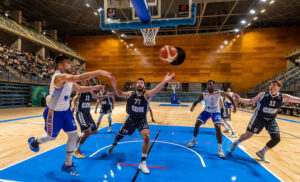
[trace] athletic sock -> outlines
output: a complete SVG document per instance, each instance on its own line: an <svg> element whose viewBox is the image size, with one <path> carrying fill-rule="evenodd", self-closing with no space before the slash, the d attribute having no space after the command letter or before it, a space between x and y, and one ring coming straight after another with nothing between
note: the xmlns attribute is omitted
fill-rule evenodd
<svg viewBox="0 0 300 182"><path fill-rule="evenodd" d="M72 156L73 152L68 152L68 150L66 154L66 158L65 165L67 166L71 166L72 164Z"/></svg>
<svg viewBox="0 0 300 182"><path fill-rule="evenodd" d="M147 154L142 153L142 155L141 162L146 161L147 155Z"/></svg>
<svg viewBox="0 0 300 182"><path fill-rule="evenodd" d="M267 148L265 147L261 150L260 151L264 156L267 150Z"/></svg>

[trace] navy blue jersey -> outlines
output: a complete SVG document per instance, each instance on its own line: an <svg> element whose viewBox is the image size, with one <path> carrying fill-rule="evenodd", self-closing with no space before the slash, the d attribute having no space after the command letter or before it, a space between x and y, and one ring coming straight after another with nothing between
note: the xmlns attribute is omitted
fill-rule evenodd
<svg viewBox="0 0 300 182"><path fill-rule="evenodd" d="M100 100L102 107L104 110L109 109L111 108L112 104L112 97L107 97L105 98L104 98ZM103 95L106 95L106 91L105 91Z"/></svg>
<svg viewBox="0 0 300 182"><path fill-rule="evenodd" d="M140 96L134 91L131 96L127 99L126 111L128 114L130 118L141 119L142 119L146 118L148 106L148 100L145 98L144 93L146 92L143 92Z"/></svg>
<svg viewBox="0 0 300 182"><path fill-rule="evenodd" d="M86 92L88 93L80 93L80 96L78 106L78 112L90 112L90 107L92 95L90 92Z"/></svg>
<svg viewBox="0 0 300 182"><path fill-rule="evenodd" d="M283 102L283 97L282 93L278 93L277 95L273 96L269 93L265 93L263 97L258 101L257 106L255 110L255 114L257 114L257 115L268 119L272 119L276 118L276 116Z"/></svg>

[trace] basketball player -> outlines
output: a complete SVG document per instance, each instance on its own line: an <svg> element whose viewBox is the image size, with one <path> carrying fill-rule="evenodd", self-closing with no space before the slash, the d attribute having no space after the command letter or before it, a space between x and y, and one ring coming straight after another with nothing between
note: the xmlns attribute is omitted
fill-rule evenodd
<svg viewBox="0 0 300 182"><path fill-rule="evenodd" d="M241 102L245 104L253 104L257 103L257 105L254 114L249 123L246 133L240 136L240 138L233 143L230 148L230 152L233 152L238 145L242 142L250 138L255 134L259 134L264 127L267 130L271 138L271 139L260 151L256 152L257 156L264 162L269 163L270 161L265 158L265 153L269 150L276 146L280 141L280 133L278 125L275 119L283 102L300 103L300 98L285 94L280 93L280 89L282 85L281 81L276 80L272 80L269 84L269 92L261 92L255 97L251 99L247 99L241 98L238 94L234 94L237 100L237 101Z"/></svg>
<svg viewBox="0 0 300 182"><path fill-rule="evenodd" d="M150 142L150 133L149 128L146 117L147 115L148 103L148 99L152 97L162 89L166 83L175 77L175 73L169 74L169 73L163 78L165 79L152 90L145 90L145 82L143 78L138 79L135 87L136 87L135 91L121 92L117 87L117 82L114 77L111 78L111 82L117 96L120 97L127 98L126 111L128 115L123 125L116 136L112 145L109 149L109 153L112 153L118 142L126 135L130 135L137 129L138 129L144 140L142 148L142 155L141 162L138 168L145 174L149 174L150 172L146 165L146 160L148 153Z"/></svg>
<svg viewBox="0 0 300 182"><path fill-rule="evenodd" d="M198 100L194 102L191 108L192 113L194 109L197 104L203 100L205 101L205 108L203 112L199 115L196 121L194 131L194 136L192 140L188 145L188 147L192 147L196 145L196 138L198 134L199 130L199 127L203 124L205 124L208 119L211 117L215 127L218 144L219 147L218 152L219 157L224 158L225 156L222 149L222 138L221 125L221 121L220 104L221 96L228 98L233 104L233 101L231 97L225 92L219 91L221 90L214 89L214 85L215 83L212 79L207 82L208 89L204 93L199 96ZM234 103L234 112L236 112L236 106Z"/></svg>
<svg viewBox="0 0 300 182"><path fill-rule="evenodd" d="M95 122L92 117L90 113L91 98L97 99L101 99L104 97L102 96L98 96L92 91L90 92L83 93L77 92L74 98L73 99L71 107L71 111L75 110L77 105L76 117L77 121L80 126L81 132L82 134L78 139L76 143L77 147L74 151L73 155L77 158L84 158L86 157L82 154L80 149L88 137L92 134L96 134L97 132L97 128ZM83 86L89 86L90 84L88 80L86 80L81 82ZM78 101L78 106L77 104Z"/></svg>
<svg viewBox="0 0 300 182"><path fill-rule="evenodd" d="M225 98L225 103L224 103L227 108L228 108L228 112L229 116L228 120L231 121L231 116L232 106L232 102L227 98ZM230 87L228 87L227 90L228 95L231 97L233 97L233 92L232 92Z"/></svg>
<svg viewBox="0 0 300 182"><path fill-rule="evenodd" d="M76 142L78 138L77 129L72 113L70 109L70 96L73 89L78 92L88 92L94 90L98 90L103 86L79 86L76 82L90 79L99 75L110 77L110 73L102 70L92 71L94 72L88 72L78 75L71 75L72 67L71 61L68 57L64 56L58 56L55 61L57 70L52 77L50 85L49 94L46 99L47 103L47 107L44 112L45 128L46 134L41 135L40 137L36 139L32 137L28 139L29 146L32 151L37 152L39 151L39 145L55 139L58 135L62 128L68 136L66 147L66 159L61 169L65 172L71 174L69 175L78 176L79 174L76 170L76 168L72 162L72 154L75 148Z"/></svg>
<svg viewBox="0 0 300 182"><path fill-rule="evenodd" d="M231 131L231 135L228 136L234 138L237 137L237 134L232 126L230 121L229 120L229 116L230 118L228 108L225 104L224 105L225 99L224 97L221 97L221 102L220 100L221 107L220 105L221 109L221 119L222 123L226 129L226 130L222 132L225 133L229 133L229 129Z"/></svg>
<svg viewBox="0 0 300 182"><path fill-rule="evenodd" d="M105 85L103 91L103 92L98 93L102 96L105 96L101 99L98 99L97 102L95 111L95 115L97 113L97 109L100 102L101 104L101 106L100 115L97 122L97 129L100 126L101 122L102 119L105 114L107 114L108 122L109 122L109 126L107 132L111 132L112 119L111 114L112 116L112 110L114 109L115 105L115 99L111 92L110 93Z"/></svg>

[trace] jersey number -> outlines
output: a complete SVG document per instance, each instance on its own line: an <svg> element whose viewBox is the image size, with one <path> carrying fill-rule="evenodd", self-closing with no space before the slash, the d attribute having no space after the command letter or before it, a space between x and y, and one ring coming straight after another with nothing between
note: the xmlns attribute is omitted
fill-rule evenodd
<svg viewBox="0 0 300 182"><path fill-rule="evenodd" d="M276 101L270 101L269 107L270 106L271 106L275 107Z"/></svg>
<svg viewBox="0 0 300 182"><path fill-rule="evenodd" d="M89 101L90 100L90 96L88 95L86 95L86 100Z"/></svg>

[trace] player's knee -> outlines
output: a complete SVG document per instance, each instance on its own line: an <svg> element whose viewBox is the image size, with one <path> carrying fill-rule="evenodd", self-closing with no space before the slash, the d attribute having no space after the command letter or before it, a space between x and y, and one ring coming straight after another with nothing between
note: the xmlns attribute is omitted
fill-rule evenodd
<svg viewBox="0 0 300 182"><path fill-rule="evenodd" d="M215 129L218 131L221 130L221 123L216 123L215 125Z"/></svg>
<svg viewBox="0 0 300 182"><path fill-rule="evenodd" d="M270 133L271 139L267 144L267 147L272 148L277 145L280 141L280 134L278 133L272 133L271 135Z"/></svg>
<svg viewBox="0 0 300 182"><path fill-rule="evenodd" d="M144 134L143 136L144 142L150 142L150 134Z"/></svg>

